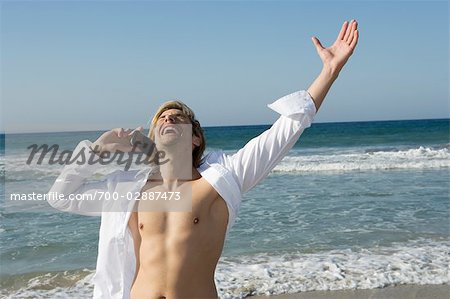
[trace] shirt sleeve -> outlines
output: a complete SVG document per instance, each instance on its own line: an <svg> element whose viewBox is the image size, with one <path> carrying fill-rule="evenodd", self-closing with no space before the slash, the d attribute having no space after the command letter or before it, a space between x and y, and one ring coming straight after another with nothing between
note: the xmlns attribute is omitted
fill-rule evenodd
<svg viewBox="0 0 450 299"><path fill-rule="evenodd" d="M83 140L76 147L72 154L71 159L77 158L75 162L65 165L61 173L56 180L48 193L48 203L53 207L59 210L89 216L101 216L103 206L101 198L103 193L108 191L108 182L107 178L100 181L87 182L99 168L98 163L87 163L91 153L91 148L92 142L88 140ZM74 197L79 199L69 199ZM58 198L59 195L63 198Z"/></svg>
<svg viewBox="0 0 450 299"><path fill-rule="evenodd" d="M281 115L277 121L267 130L258 136L252 139L242 148L236 153L226 157L226 165L232 172L238 182L241 189L241 194L247 192L268 175L270 172L282 159L295 144L304 130L310 126L316 113L316 109L313 101L308 92L303 90L285 96L268 105L268 107Z"/></svg>

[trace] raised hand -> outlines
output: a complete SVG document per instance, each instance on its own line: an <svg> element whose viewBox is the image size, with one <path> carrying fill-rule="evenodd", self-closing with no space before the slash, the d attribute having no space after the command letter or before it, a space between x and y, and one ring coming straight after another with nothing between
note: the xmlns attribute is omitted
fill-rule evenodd
<svg viewBox="0 0 450 299"><path fill-rule="evenodd" d="M91 148L94 149L100 156L104 152L114 153L117 151L126 152L130 152L133 148L130 141L132 133L136 130L143 132L143 127L139 127L134 130L119 128L113 129L104 133L92 144Z"/></svg>
<svg viewBox="0 0 450 299"><path fill-rule="evenodd" d="M337 38L333 45L327 48L323 47L318 38L316 37L312 37L312 40L321 59L325 68L329 69L333 74L337 76L349 58L352 54L356 46L358 39L358 35L357 24L356 20L353 20L349 23L345 21Z"/></svg>
<svg viewBox="0 0 450 299"><path fill-rule="evenodd" d="M333 83L337 78L341 70L355 49L358 39L357 22L354 20L349 23L345 21L337 38L333 45L328 48L324 48L316 37L313 37L312 40L323 63L323 67L321 72L313 82L308 89L308 92L311 96L318 111L324 99Z"/></svg>

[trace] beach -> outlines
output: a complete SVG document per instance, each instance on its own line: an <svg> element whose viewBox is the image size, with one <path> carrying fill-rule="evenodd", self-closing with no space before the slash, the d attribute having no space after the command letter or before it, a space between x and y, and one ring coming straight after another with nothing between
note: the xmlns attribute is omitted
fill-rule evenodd
<svg viewBox="0 0 450 299"><path fill-rule="evenodd" d="M270 296L270 298L283 299L367 299L386 299L390 298L397 299L448 299L450 296L450 285L403 285L399 286L377 289L355 290L320 291L315 291L293 294L280 295ZM269 296L251 296L250 299L264 299L269 298Z"/></svg>
<svg viewBox="0 0 450 299"><path fill-rule="evenodd" d="M221 299L233 299L270 294L277 298L440 298L448 291L450 258L449 205L448 201L450 158L449 119L436 120L396 121L312 124L289 153L266 178L244 196L237 219L228 236L215 273L216 286ZM94 140L103 133L95 131L23 134L7 135L5 152L0 151L0 174L6 183L0 186L0 235L1 241L0 298L91 298L93 289L91 280L95 271L100 218L58 212L44 201L11 201L9 193L46 193L61 171L61 165L26 163L29 153L27 147L32 144L59 144L61 149L73 150L82 139ZM227 154L233 154L252 138L271 126L206 127L207 151L223 150ZM107 164L91 177L96 181L116 169Z"/></svg>

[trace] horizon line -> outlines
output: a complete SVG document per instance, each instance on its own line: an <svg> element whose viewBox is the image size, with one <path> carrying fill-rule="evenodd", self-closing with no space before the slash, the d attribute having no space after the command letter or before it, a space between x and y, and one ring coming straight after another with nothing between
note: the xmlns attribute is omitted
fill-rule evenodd
<svg viewBox="0 0 450 299"><path fill-rule="evenodd" d="M376 122L385 122L408 121L414 121L437 120L450 120L450 117L446 117L442 118L432 118L410 119L401 119L379 120L364 120L342 121L333 121L313 122L312 125L317 124L324 124L353 123ZM103 131L105 132L112 129L97 129L93 130L76 130L54 131L31 131L13 132L5 133L5 131L0 131L0 135L25 134L31 134L54 133L69 133L92 132L96 132ZM249 124L247 125L243 124L238 125L218 125L202 126L202 128L209 128L232 127L242 127L263 126L270 126L273 124ZM148 128L144 128L144 130L148 130Z"/></svg>

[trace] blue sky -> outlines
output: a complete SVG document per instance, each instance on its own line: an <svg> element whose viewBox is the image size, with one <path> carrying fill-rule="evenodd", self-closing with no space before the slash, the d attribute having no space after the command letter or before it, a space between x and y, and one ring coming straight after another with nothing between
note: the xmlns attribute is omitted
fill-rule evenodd
<svg viewBox="0 0 450 299"><path fill-rule="evenodd" d="M315 34L327 47L334 41L344 20L357 19L359 23L360 40L355 52L335 83L317 117L316 122L405 119L449 118L449 5L447 1L316 1L203 1L187 2L63 1L59 2L3 1L1 5L1 66L2 132L23 132L109 129L116 127L133 127L145 124L162 102L172 99L181 99L194 109L203 126L262 124L272 123L278 116L265 105L282 96L300 89L306 89L320 71L321 63L309 38Z"/></svg>

